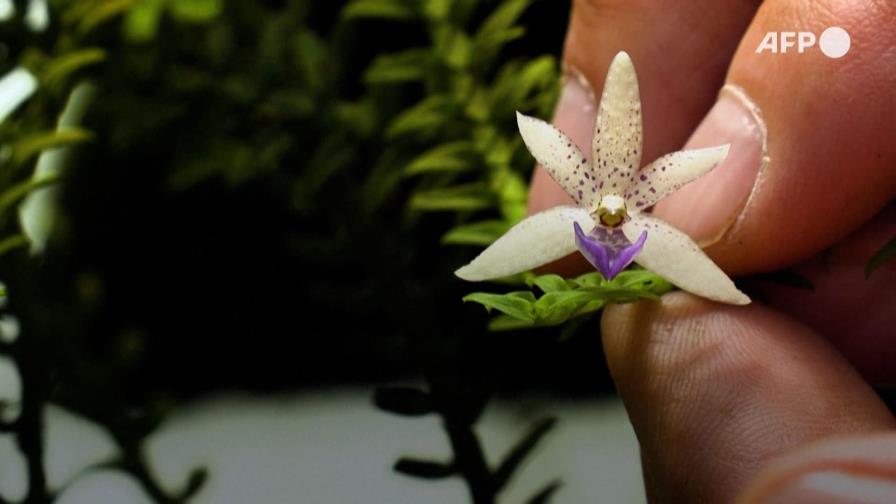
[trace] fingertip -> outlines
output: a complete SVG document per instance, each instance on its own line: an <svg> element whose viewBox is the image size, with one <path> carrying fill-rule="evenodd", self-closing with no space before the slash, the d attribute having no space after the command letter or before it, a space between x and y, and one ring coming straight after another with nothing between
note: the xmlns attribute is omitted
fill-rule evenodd
<svg viewBox="0 0 896 504"><path fill-rule="evenodd" d="M749 504L787 502L870 502L888 503L896 501L896 433L879 433L861 436L846 436L815 442L781 457L770 464L756 477L747 489L737 500L737 504Z"/></svg>
<svg viewBox="0 0 896 504"><path fill-rule="evenodd" d="M608 366L640 440L649 494L667 502L731 502L767 462L789 449L830 435L869 432L890 427L889 412L874 392L830 346L809 329L761 305L739 306L723 305L678 292L663 296L660 302L647 302L606 308L602 322L603 338Z"/></svg>

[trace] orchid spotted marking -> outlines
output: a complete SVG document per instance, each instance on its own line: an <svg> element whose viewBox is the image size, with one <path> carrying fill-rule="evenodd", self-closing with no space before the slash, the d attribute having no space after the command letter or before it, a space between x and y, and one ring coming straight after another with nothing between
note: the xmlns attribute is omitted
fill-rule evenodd
<svg viewBox="0 0 896 504"><path fill-rule="evenodd" d="M569 137L548 123L517 113L518 125L526 146L538 162L569 195L576 205L556 207L528 217L507 232L471 262L456 272L459 277L472 281L494 279L529 270L563 257L577 250L609 280L634 261L657 273L682 289L710 299L733 304L746 304L751 302L687 235L645 212L659 200L714 168L728 155L728 145L666 154L641 169L642 135L641 107L636 73L628 54L620 51L610 65L595 123L590 162Z"/></svg>

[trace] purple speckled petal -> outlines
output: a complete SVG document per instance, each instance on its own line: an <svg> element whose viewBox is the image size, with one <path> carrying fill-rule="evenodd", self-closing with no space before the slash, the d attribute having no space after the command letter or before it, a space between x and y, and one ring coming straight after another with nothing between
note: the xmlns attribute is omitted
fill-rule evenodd
<svg viewBox="0 0 896 504"><path fill-rule="evenodd" d="M579 224L575 221L574 226L577 247L580 252L606 279L610 280L616 276L631 263L644 246L647 236L647 230L643 231L636 242L632 243L620 229L607 229L603 227L597 226L589 233L585 234Z"/></svg>

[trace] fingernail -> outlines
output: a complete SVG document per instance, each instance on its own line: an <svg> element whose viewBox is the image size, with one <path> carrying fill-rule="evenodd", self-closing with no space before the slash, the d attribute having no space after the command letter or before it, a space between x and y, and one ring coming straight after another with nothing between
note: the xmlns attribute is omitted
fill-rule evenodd
<svg viewBox="0 0 896 504"><path fill-rule="evenodd" d="M708 174L682 188L657 204L655 212L674 225L689 234L703 247L719 241L736 222L746 205L752 193L761 169L768 162L765 125L761 112L741 88L726 85L720 94L719 99L698 127L686 145L688 149L730 144L729 153L725 161Z"/></svg>
<svg viewBox="0 0 896 504"><path fill-rule="evenodd" d="M801 476L793 482L784 486L775 494L767 498L763 504L798 504L802 503L821 504L891 504L896 502L896 481L836 471L824 471Z"/></svg>
<svg viewBox="0 0 896 504"><path fill-rule="evenodd" d="M565 65L563 75L563 86L555 110L552 123L571 138L587 158L591 157L591 140L597 109L594 92L584 75L572 66ZM568 195L542 168L534 171L532 187L540 187L541 190L531 192L529 200L529 214L559 205L572 203Z"/></svg>

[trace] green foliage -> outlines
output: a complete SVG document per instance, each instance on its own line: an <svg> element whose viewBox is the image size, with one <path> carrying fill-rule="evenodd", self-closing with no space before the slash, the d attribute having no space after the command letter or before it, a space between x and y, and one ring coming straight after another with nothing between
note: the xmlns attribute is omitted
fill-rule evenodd
<svg viewBox="0 0 896 504"><path fill-rule="evenodd" d="M865 270L865 277L867 278L878 268L887 262L896 258L896 236L887 242L884 246L873 255L866 265Z"/></svg>
<svg viewBox="0 0 896 504"><path fill-rule="evenodd" d="M560 88L556 63L540 41L510 60L503 49L526 34L517 21L532 1L480 2L476 0L351 0L343 7L307 0L249 2L238 0L54 0L46 34L10 39L10 55L36 75L40 90L0 126L0 256L17 279L15 299L30 343L40 347L42 369L29 369L29 376L53 377L52 388L28 383L28 401L53 400L107 427L121 447L122 458L107 465L131 472L153 498L165 502L185 500L204 482L205 472L195 470L184 490L168 497L146 470L139 453L141 442L181 398L195 392L194 376L215 382L214 359L205 359L211 347L196 334L226 333L232 312L254 310L253 334L277 337L239 350L240 359L273 341L294 341L304 351L331 340L372 362L394 360L410 339L428 331L437 348L454 347L473 321L449 321L435 328L432 309L459 295L450 274L458 259L438 243L484 246L525 215L527 180L533 164L516 131L514 110L546 117ZM450 464L403 458L395 470L421 477L463 476L478 495L495 495L544 433L538 430L494 472L487 469L471 425L489 394L453 383L439 396L414 389L390 390L374 397L378 407L399 415L441 414L456 453ZM61 226L37 276L38 263L19 251L28 244L14 216L17 204L36 189L62 182ZM234 309L201 310L220 282L272 264L272 272L242 291L253 293ZM363 331L329 329L324 339L307 319L260 327L297 307L332 315L329 326L350 318L381 324ZM59 115L74 86L86 80L93 81L98 99L90 107L82 128L60 127ZM60 176L32 179L40 153L77 143L80 147ZM148 256L160 275L141 285L145 264L120 266L117 246ZM164 365L166 377L178 376L171 363L190 362L186 380L176 386L145 379ZM371 26L381 34L402 27L397 48L372 47L365 33ZM279 278L293 291L282 310L269 304ZM222 257L230 259L205 278L187 263L195 252L200 269ZM197 224L181 235L173 234L183 220ZM190 317L162 318L189 305ZM212 347L227 353L228 338L221 336ZM149 321L143 314L147 305L159 306ZM36 278L54 287L41 293ZM29 418L35 434L39 435L39 419ZM193 283L200 284L202 296L192 296ZM280 357L267 352L264 366ZM116 299L114 311L102 300ZM279 338L285 328L296 337ZM407 273L425 268L426 276Z"/></svg>
<svg viewBox="0 0 896 504"><path fill-rule="evenodd" d="M357 18L375 18L399 20L407 20L414 19L418 13L418 9L414 7L417 2L404 0L352 0L343 10L343 17L348 19Z"/></svg>
<svg viewBox="0 0 896 504"><path fill-rule="evenodd" d="M426 19L431 45L407 49L375 58L364 74L365 81L376 93L412 84L423 88L421 99L389 121L384 133L386 141L381 157L402 166L403 174L415 182L416 188L409 200L409 209L415 212L454 212L458 224L444 235L442 243L456 245L482 245L524 216L527 199L527 177L534 164L515 130L515 110L542 116L547 115L557 95L559 76L555 59L547 55L531 60L509 60L495 68L496 58L508 43L524 34L524 29L515 25L532 0L509 0L501 3L476 26L471 26L470 18L475 2L376 0L359 0L349 3L342 12L346 19L373 18L384 20Z"/></svg>
<svg viewBox="0 0 896 504"><path fill-rule="evenodd" d="M487 246L493 242L511 228L510 223L503 220L487 220L459 226L455 227L443 235L442 242L446 244L457 244Z"/></svg>
<svg viewBox="0 0 896 504"><path fill-rule="evenodd" d="M156 37L162 19L167 13L174 21L187 23L204 24L212 21L220 15L223 9L223 0L123 0L121 4L127 9L123 26L125 37L131 41L139 43L151 41Z"/></svg>
<svg viewBox="0 0 896 504"><path fill-rule="evenodd" d="M9 144L11 151L11 162L18 165L21 165L35 157L45 150L83 142L93 139L92 133L81 128L73 127L64 129L33 133L14 141Z"/></svg>
<svg viewBox="0 0 896 504"><path fill-rule="evenodd" d="M502 313L490 321L489 329L495 331L518 329L522 328L560 325L576 317L596 312L610 302L623 303L646 299L656 300L664 293L672 289L672 285L656 274L640 269L629 269L621 273L611 281L607 281L597 272L588 273L572 279L565 279L557 275L530 276L527 283L541 291L542 295L538 296L532 291L515 291L503 294L485 293L480 292L467 295L463 300L482 304L488 311L496 310Z"/></svg>
<svg viewBox="0 0 896 504"><path fill-rule="evenodd" d="M23 235L17 234L18 235L13 235L0 240L0 256L17 249L27 247L29 243L27 238ZM5 297L5 287L0 297Z"/></svg>

